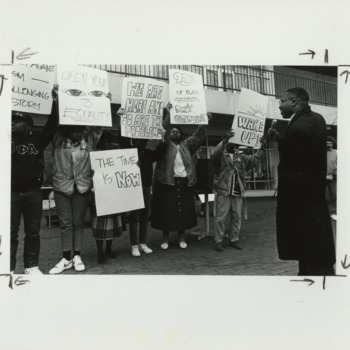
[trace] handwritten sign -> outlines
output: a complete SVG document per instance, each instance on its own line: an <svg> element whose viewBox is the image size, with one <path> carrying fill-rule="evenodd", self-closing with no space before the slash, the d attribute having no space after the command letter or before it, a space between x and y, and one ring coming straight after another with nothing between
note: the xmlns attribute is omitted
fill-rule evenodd
<svg viewBox="0 0 350 350"><path fill-rule="evenodd" d="M236 111L232 126L236 135L228 141L233 143L252 147L256 148L260 148L260 136L263 136L268 104L268 97L260 94L254 91L242 88L238 102Z"/></svg>
<svg viewBox="0 0 350 350"><path fill-rule="evenodd" d="M202 77L200 74L174 69L169 69L169 94L170 100L174 107L170 111L172 124L208 124L205 96Z"/></svg>
<svg viewBox="0 0 350 350"><path fill-rule="evenodd" d="M159 131L162 124L164 101L164 94L166 83L152 79L147 79L135 77L129 77L123 79L122 93L121 98L121 106L125 109L125 114L121 118L121 135L127 137L133 138L154 139L161 139L162 137Z"/></svg>
<svg viewBox="0 0 350 350"><path fill-rule="evenodd" d="M51 91L53 87L55 75L55 66L53 65L36 64L26 65L17 64L12 66L12 110L23 112L41 114L51 114L52 100Z"/></svg>
<svg viewBox="0 0 350 350"><path fill-rule="evenodd" d="M106 71L80 66L65 66L57 65L57 82L59 85L59 121L61 125L79 125L112 126L110 100L107 96L109 92L108 75Z"/></svg>
<svg viewBox="0 0 350 350"><path fill-rule="evenodd" d="M98 216L124 212L137 209L144 208L144 204L141 179L140 170L137 164L138 156L136 149L120 149L95 152L90 153L91 166L94 171L94 186L97 214Z"/></svg>

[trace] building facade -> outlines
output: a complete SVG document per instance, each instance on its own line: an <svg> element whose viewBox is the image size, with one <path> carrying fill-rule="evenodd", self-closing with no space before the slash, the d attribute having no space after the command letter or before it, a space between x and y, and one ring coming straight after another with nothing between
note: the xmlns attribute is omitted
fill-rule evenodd
<svg viewBox="0 0 350 350"><path fill-rule="evenodd" d="M321 114L325 118L329 134L336 138L337 134L337 67L297 66L265 66L199 65L106 65L100 64L87 66L108 71L110 90L112 97L112 113L116 112L120 106L121 102L122 81L124 77L135 76L157 79L167 82L169 78L169 68L180 69L202 74L205 91L207 109L213 116L208 132L206 143L201 147L200 158L208 160L213 149L231 128L241 89L248 88L269 97L268 111L265 127L265 131L269 128L273 119L277 119L277 129L283 134L288 121L283 120L279 112L279 99L287 89L298 86L306 89L310 96L310 104L313 110ZM270 142L265 156L257 167L246 173L247 191L248 196L261 196L272 195L276 192L278 155L277 144ZM50 149L46 149L46 173L49 183L51 168ZM34 115L35 123L39 129L45 124L45 116ZM191 134L196 126L186 125L182 127L185 134ZM253 150L241 147L241 151L250 155ZM211 181L210 175L206 181ZM165 96L169 95L166 90Z"/></svg>

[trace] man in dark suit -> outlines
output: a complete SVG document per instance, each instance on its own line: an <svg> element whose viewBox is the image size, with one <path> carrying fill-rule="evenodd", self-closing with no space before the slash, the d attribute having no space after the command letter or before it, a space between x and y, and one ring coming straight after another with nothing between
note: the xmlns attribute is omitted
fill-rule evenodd
<svg viewBox="0 0 350 350"><path fill-rule="evenodd" d="M279 138L279 145L280 161L278 167L278 187L276 220L277 226L277 246L280 260L299 260L299 275L334 275L335 251L332 228L325 196L326 186L327 158L327 135L325 119L320 115L311 111L308 92L301 88L294 88L287 90L280 101L280 109L283 119L290 119L283 138Z"/></svg>

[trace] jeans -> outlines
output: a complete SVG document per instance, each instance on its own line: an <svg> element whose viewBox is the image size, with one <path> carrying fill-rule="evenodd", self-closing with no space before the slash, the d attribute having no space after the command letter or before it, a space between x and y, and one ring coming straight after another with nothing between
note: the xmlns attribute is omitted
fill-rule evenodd
<svg viewBox="0 0 350 350"><path fill-rule="evenodd" d="M18 235L20 224L21 216L23 213L24 229L25 236L24 241L24 253L23 251L24 267L27 268L38 266L40 249L40 235L39 237L42 212L42 194L41 189L35 189L24 192L11 192L11 245L10 243L11 252L10 271L14 271L16 266L16 256L19 242L18 239Z"/></svg>
<svg viewBox="0 0 350 350"><path fill-rule="evenodd" d="M57 212L61 233L62 251L81 251L84 233L84 219L90 198L90 191L81 194L76 188L72 195L67 195L57 191L55 191L55 199Z"/></svg>
<svg viewBox="0 0 350 350"><path fill-rule="evenodd" d="M144 204L146 206L142 209L131 211L129 215L130 229L130 239L131 245L145 244L147 237L148 224L150 213L151 190L151 186L143 186L143 190ZM139 223L139 238L138 235L138 221Z"/></svg>
<svg viewBox="0 0 350 350"><path fill-rule="evenodd" d="M333 180L327 180L326 185L327 183L326 196L326 197L329 209L330 215L335 214L336 214L337 210L336 209L337 187L337 182Z"/></svg>
<svg viewBox="0 0 350 350"><path fill-rule="evenodd" d="M215 199L214 206L215 228L215 242L222 242L225 232L225 221L228 214L230 213L231 217L230 226L230 242L239 241L239 236L241 225L242 198L237 196L227 196L216 194Z"/></svg>

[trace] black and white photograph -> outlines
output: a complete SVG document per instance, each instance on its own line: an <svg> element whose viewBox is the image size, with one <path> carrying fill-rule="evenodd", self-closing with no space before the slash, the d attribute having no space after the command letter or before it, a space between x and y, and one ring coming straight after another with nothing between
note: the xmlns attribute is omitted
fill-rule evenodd
<svg viewBox="0 0 350 350"><path fill-rule="evenodd" d="M337 137L337 66L326 66L132 65L83 65L69 66L35 64L12 66L11 221L11 270L16 274L51 274L254 275L334 275L336 231Z"/></svg>

